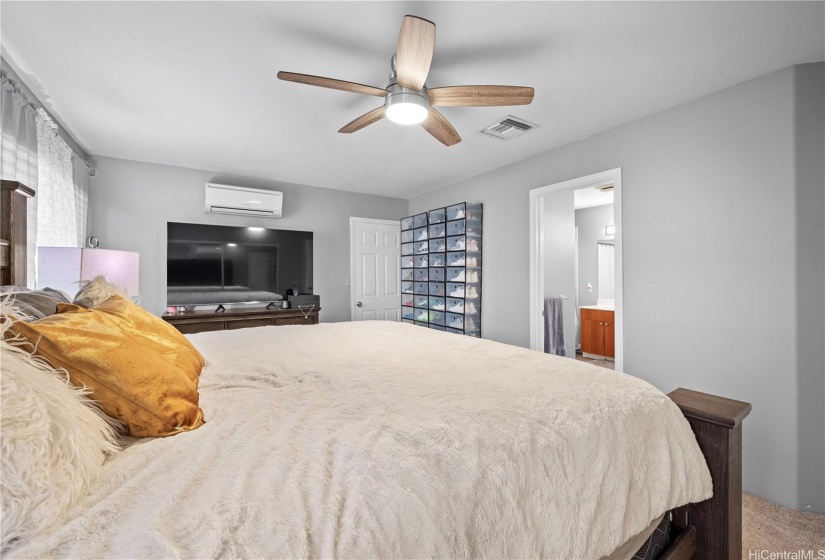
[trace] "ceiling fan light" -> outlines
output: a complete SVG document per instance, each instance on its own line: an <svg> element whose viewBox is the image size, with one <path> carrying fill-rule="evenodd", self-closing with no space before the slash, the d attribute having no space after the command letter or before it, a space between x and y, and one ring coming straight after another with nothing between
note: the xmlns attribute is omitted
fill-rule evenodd
<svg viewBox="0 0 825 560"><path fill-rule="evenodd" d="M414 103L396 103L386 108L386 117L396 124L408 125L419 124L427 119L428 113L426 108Z"/></svg>
<svg viewBox="0 0 825 560"><path fill-rule="evenodd" d="M421 124L428 117L429 111L429 103L427 98L419 92L395 85L389 88L390 93L387 95L385 105L385 116L394 123L405 125Z"/></svg>

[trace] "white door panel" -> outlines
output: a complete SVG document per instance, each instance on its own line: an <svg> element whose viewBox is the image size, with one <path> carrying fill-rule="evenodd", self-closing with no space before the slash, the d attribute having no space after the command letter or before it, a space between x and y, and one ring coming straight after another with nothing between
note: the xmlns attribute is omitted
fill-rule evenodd
<svg viewBox="0 0 825 560"><path fill-rule="evenodd" d="M384 293L388 296L398 296L400 302L400 279L399 275L400 267L400 249L399 253L391 254L385 254L383 266L384 272Z"/></svg>
<svg viewBox="0 0 825 560"><path fill-rule="evenodd" d="M352 284L352 320L379 320L400 321L400 222L359 218L351 218Z"/></svg>

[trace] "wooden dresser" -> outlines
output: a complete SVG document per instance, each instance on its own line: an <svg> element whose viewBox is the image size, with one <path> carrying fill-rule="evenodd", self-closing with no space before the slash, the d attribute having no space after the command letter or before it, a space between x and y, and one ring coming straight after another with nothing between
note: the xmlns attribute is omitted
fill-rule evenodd
<svg viewBox="0 0 825 560"><path fill-rule="evenodd" d="M193 311L163 314L162 319L168 322L184 334L192 334L201 332L238 329L271 325L311 325L318 324L320 307L311 310L293 309L228 310L221 313L217 313L211 310L203 311Z"/></svg>
<svg viewBox="0 0 825 560"><path fill-rule="evenodd" d="M615 357L615 348L614 311L610 310L584 306L580 308L581 324L581 351L587 357Z"/></svg>

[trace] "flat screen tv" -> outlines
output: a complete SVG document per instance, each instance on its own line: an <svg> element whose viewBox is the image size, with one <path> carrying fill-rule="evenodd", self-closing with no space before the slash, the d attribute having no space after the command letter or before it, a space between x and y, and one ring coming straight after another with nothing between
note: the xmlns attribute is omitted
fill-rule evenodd
<svg viewBox="0 0 825 560"><path fill-rule="evenodd" d="M283 300L289 289L296 293L311 294L313 289L313 232L268 229L256 227L238 227L177 223L169 222L167 226L167 306L190 307L201 305L254 304L266 304Z"/></svg>

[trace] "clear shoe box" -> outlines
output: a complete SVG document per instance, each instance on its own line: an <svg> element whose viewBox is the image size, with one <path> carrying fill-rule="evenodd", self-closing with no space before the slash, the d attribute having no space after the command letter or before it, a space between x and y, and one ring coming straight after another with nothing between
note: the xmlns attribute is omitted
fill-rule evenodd
<svg viewBox="0 0 825 560"><path fill-rule="evenodd" d="M454 266L466 266L465 252L461 251L459 252L448 252L446 256L446 260L447 266L453 267Z"/></svg>
<svg viewBox="0 0 825 560"><path fill-rule="evenodd" d="M445 298L441 297L429 297L429 308L433 310L441 311L445 311Z"/></svg>
<svg viewBox="0 0 825 560"><path fill-rule="evenodd" d="M445 239L441 238L442 239L436 239L430 240L428 248L430 253L441 253L445 252L446 248L446 243Z"/></svg>
<svg viewBox="0 0 825 560"><path fill-rule="evenodd" d="M429 226L429 239L436 239L445 237L445 224L437 224Z"/></svg>

